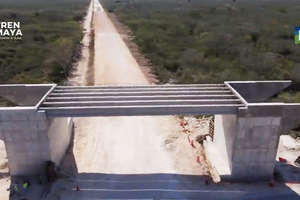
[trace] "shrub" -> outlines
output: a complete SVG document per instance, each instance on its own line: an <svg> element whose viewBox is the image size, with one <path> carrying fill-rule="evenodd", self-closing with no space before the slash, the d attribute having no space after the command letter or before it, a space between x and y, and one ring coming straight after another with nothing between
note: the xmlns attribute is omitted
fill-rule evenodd
<svg viewBox="0 0 300 200"><path fill-rule="evenodd" d="M202 16L199 10L192 10L194 11L190 11L190 16L195 19L201 19L202 17Z"/></svg>
<svg viewBox="0 0 300 200"><path fill-rule="evenodd" d="M85 15L85 12L80 12L82 13L75 13L73 17L73 20L76 21L82 21Z"/></svg>
<svg viewBox="0 0 300 200"><path fill-rule="evenodd" d="M278 6L275 10L278 12L283 13L288 13L288 12L285 8L279 7Z"/></svg>

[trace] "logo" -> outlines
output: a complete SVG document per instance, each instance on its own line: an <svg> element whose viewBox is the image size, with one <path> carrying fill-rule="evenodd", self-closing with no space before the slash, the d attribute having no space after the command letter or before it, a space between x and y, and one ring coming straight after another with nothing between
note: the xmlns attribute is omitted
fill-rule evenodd
<svg viewBox="0 0 300 200"><path fill-rule="evenodd" d="M20 22L0 22L0 40L21 40L22 38L22 32L20 28Z"/></svg>
<svg viewBox="0 0 300 200"><path fill-rule="evenodd" d="M295 27L294 33L295 37L295 44L300 44L300 37L299 39L300 33L299 35L300 30L300 26L296 26L298 27Z"/></svg>

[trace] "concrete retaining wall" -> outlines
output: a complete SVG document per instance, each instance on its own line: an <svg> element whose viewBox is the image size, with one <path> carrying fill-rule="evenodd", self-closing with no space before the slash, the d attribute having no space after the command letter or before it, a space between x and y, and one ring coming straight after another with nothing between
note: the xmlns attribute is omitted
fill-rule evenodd
<svg viewBox="0 0 300 200"><path fill-rule="evenodd" d="M8 161L7 160L7 158L6 160L7 156L6 149L4 141L0 140L0 165Z"/></svg>
<svg viewBox="0 0 300 200"><path fill-rule="evenodd" d="M250 181L261 180L268 180L272 179L276 156L279 139L281 131L281 117L251 117L247 118L238 118L237 125L237 136L234 143L232 162L232 178L236 180Z"/></svg>
<svg viewBox="0 0 300 200"><path fill-rule="evenodd" d="M250 106L245 110L241 109L241 112L237 116L233 115L221 115L215 116L215 125L214 142L220 156L225 162L225 167L230 168L231 174L220 174L221 180L236 181L251 181L272 180L273 172L275 165L275 160L280 136L282 132L282 116L283 107L280 105L276 105L277 109L273 106ZM224 171L224 165L222 166L215 166L218 171Z"/></svg>
<svg viewBox="0 0 300 200"><path fill-rule="evenodd" d="M53 118L55 119L49 120L50 124L48 131L48 134L51 152L51 160L53 161L58 165L59 165L69 146L72 132L73 125L73 121L72 118Z"/></svg>
<svg viewBox="0 0 300 200"><path fill-rule="evenodd" d="M229 165L228 166L231 171L232 165L232 161L231 163L232 158L234 143L236 135L236 130L235 132L236 124L236 115L215 115L214 132L214 136L213 141L224 162L225 165Z"/></svg>
<svg viewBox="0 0 300 200"><path fill-rule="evenodd" d="M35 174L43 168L44 161L51 159L50 154L50 148L47 133L48 126L46 116L44 112L38 112L34 109L12 110L0 110L0 138L5 142L9 165L11 175L30 174Z"/></svg>
<svg viewBox="0 0 300 200"><path fill-rule="evenodd" d="M0 139L5 142L7 157L8 157L9 167L11 175L34 175L43 170L44 168L45 161L50 160L54 161L57 164L59 164L69 145L73 123L71 118L57 118L51 121L46 118L46 114L43 112L36 112L36 108L23 109L15 108L17 109L0 109Z"/></svg>

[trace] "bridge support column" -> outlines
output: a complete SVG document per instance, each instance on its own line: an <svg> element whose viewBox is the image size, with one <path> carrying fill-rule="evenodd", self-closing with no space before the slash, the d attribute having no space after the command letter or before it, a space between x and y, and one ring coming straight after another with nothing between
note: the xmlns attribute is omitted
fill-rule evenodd
<svg viewBox="0 0 300 200"><path fill-rule="evenodd" d="M5 143L9 166L10 174L13 175L23 175L36 174L42 169L44 161L51 160L50 148L49 144L49 140L47 132L48 128L48 122L45 113L37 113L34 109L24 110L20 110L17 109L13 110L0 110L0 119L1 121L0 126L1 138Z"/></svg>
<svg viewBox="0 0 300 200"><path fill-rule="evenodd" d="M282 108L278 107L275 109L275 113L270 110L274 107L262 107L260 111L258 106L243 110L239 110L238 115L219 115L215 116L215 125L214 144L217 149L220 156L224 161L224 165L222 166L214 165L219 173L222 180L235 181L255 181L270 180L272 179L279 140L281 132L281 122ZM222 173L224 166L228 168L227 173ZM209 158L212 160L215 158L211 157Z"/></svg>
<svg viewBox="0 0 300 200"><path fill-rule="evenodd" d="M274 170L277 151L281 129L281 117L237 117L236 136L235 141L233 145L232 158L232 178L236 180L251 181L268 180L272 179Z"/></svg>
<svg viewBox="0 0 300 200"><path fill-rule="evenodd" d="M5 143L9 166L10 174L13 175L32 175L36 174L42 170L46 161L51 160L59 164L69 145L71 134L70 125L68 119L57 119L51 120L47 119L44 112L38 112L34 109L13 109L9 110L0 110L0 139L4 141Z"/></svg>

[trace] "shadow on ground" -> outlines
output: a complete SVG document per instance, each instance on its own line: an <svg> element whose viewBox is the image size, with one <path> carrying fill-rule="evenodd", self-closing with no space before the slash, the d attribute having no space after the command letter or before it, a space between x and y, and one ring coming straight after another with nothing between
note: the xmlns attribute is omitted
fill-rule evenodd
<svg viewBox="0 0 300 200"><path fill-rule="evenodd" d="M265 182L242 184L233 184L223 183L215 184L210 179L208 185L205 184L205 176L162 173L158 174L116 174L94 173L78 173L75 157L71 151L66 156L62 164L61 169L69 172L69 174L73 174L69 179L61 180L56 183L56 188L60 188L60 199L67 200L89 200L112 199L176 199L221 200L277 200L286 199L293 200L300 199L299 195L283 183L276 182L274 187L269 187L269 183ZM71 150L73 144L71 144Z"/></svg>
<svg viewBox="0 0 300 200"><path fill-rule="evenodd" d="M275 168L275 180L282 183L296 183L300 184L300 167L298 167L290 163L280 162L276 161Z"/></svg>
<svg viewBox="0 0 300 200"><path fill-rule="evenodd" d="M215 184L211 182L207 186L205 183L205 177L201 176L191 175L167 174L136 174L132 175L114 174L90 173L79 173L77 177L76 181L71 183L62 195L62 199L67 200L84 200L91 199L95 200L100 199L204 199L231 199L244 200L261 199L287 199L292 200L300 199L299 195L284 184L275 183L275 188L268 187L268 183L238 184ZM79 191L76 190L78 186Z"/></svg>
<svg viewBox="0 0 300 200"><path fill-rule="evenodd" d="M116 174L94 173L78 173L75 157L72 151L74 145L70 143L70 147L66 155L61 164L60 170L61 178L57 180L54 184L40 186L33 181L32 189L29 188L28 194L19 197L15 196L9 200L37 200L41 199L48 200L89 200L112 199L187 199L210 200L281 200L283 199L296 200L300 199L300 196L292 189L283 183L275 182L275 187L269 187L268 182L263 182L243 184L231 184L225 183L215 184L210 180L208 185L205 184L205 177L196 175L187 175L163 173L157 174Z"/></svg>

